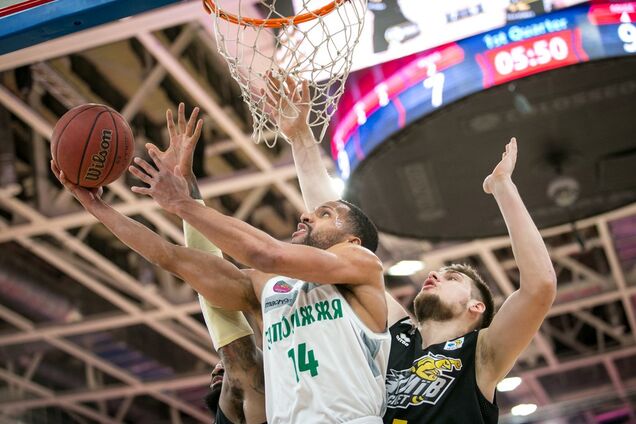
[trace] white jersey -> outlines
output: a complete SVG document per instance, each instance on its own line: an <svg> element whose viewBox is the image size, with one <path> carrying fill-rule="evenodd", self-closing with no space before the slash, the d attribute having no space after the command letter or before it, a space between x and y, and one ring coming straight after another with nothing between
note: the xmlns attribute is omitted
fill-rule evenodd
<svg viewBox="0 0 636 424"><path fill-rule="evenodd" d="M320 285L280 276L268 281L263 290L261 300L264 333L263 348L266 396L267 424L289 423L294 424L332 423L381 424L386 407L385 379L390 347L390 332L376 333L370 330L361 322L335 285Z"/></svg>

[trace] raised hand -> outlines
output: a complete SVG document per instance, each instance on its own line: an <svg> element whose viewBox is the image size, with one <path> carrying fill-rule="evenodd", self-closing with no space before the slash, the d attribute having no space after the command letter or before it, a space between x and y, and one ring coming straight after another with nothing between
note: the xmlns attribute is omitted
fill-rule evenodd
<svg viewBox="0 0 636 424"><path fill-rule="evenodd" d="M495 167L491 174L486 177L483 183L483 189L487 194L492 194L496 183L503 180L510 180L515 167L517 156L517 144L516 139L514 136L506 146L505 151L502 155L502 159Z"/></svg>
<svg viewBox="0 0 636 424"><path fill-rule="evenodd" d="M149 186L147 187L134 186L130 188L133 192L152 197L157 203L161 207L168 212L175 213L180 202L190 198L187 180L184 176L179 166L172 169L159 157L157 152L151 149L149 153L156 167L155 168L143 159L137 157L133 160L138 167L130 166L129 171L136 177Z"/></svg>
<svg viewBox="0 0 636 424"><path fill-rule="evenodd" d="M166 168L173 170L178 167L186 178L193 177L192 164L194 151L197 143L200 137L203 123L202 119L197 120L200 109L195 107L186 124L185 113L185 107L184 103L180 103L178 107L178 117L176 126L174 121L172 112L169 108L166 112L166 121L170 139L169 147L163 152L155 145L148 142L145 146L149 153L153 152L159 158Z"/></svg>
<svg viewBox="0 0 636 424"><path fill-rule="evenodd" d="M53 160L50 161L51 167L54 174L67 190L72 193L75 198L88 210L97 205L103 203L101 197L103 190L101 187L97 188L85 188L74 184L69 181L61 170L57 166Z"/></svg>
<svg viewBox="0 0 636 424"><path fill-rule="evenodd" d="M311 107L308 82L304 80L299 84L295 79L289 76L283 81L274 76L272 72L267 72L267 89L261 89L261 95L266 99L265 110L272 122L276 123L282 132L292 144L295 140L304 139L311 131L308 122L309 114Z"/></svg>

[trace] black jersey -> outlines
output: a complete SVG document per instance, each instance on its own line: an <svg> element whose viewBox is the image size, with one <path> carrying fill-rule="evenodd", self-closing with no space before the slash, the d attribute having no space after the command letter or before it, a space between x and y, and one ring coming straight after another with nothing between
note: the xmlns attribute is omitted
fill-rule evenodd
<svg viewBox="0 0 636 424"><path fill-rule="evenodd" d="M232 421L227 418L221 409L220 406L217 406L217 413L215 414L216 418L215 419L214 424L233 424Z"/></svg>
<svg viewBox="0 0 636 424"><path fill-rule="evenodd" d="M478 332L474 331L459 338L430 346L426 349L422 349L422 339L418 329L407 318L393 325L390 329L392 343L386 379L387 399L387 411L384 417L384 424L454 423L461 424L489 424L498 422L498 407L486 399L477 386L475 368L475 357Z"/></svg>
<svg viewBox="0 0 636 424"><path fill-rule="evenodd" d="M215 420L213 424L233 424L231 420L227 418L221 409L220 406L217 406L217 412L215 416ZM267 424L266 422L262 424Z"/></svg>

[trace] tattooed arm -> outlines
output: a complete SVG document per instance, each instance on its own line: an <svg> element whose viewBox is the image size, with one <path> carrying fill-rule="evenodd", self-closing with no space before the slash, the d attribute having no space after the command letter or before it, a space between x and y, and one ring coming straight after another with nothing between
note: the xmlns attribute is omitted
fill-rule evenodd
<svg viewBox="0 0 636 424"><path fill-rule="evenodd" d="M262 351L255 346L254 336L247 336L238 339L222 347L218 351L225 368L223 377L222 390L219 402L219 407L228 419L234 423L260 424L266 422L265 407L265 394Z"/></svg>

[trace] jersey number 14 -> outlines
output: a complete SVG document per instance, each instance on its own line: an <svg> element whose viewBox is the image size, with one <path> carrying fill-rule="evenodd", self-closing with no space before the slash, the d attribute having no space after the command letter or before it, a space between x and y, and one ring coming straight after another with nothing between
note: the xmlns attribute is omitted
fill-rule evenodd
<svg viewBox="0 0 636 424"><path fill-rule="evenodd" d="M300 343L296 351L292 348L288 350L288 356L292 361L293 363L296 381L299 382L299 373L302 372L309 371L311 376L314 377L318 375L318 368L319 364L315 357L313 349L308 351L305 343Z"/></svg>

